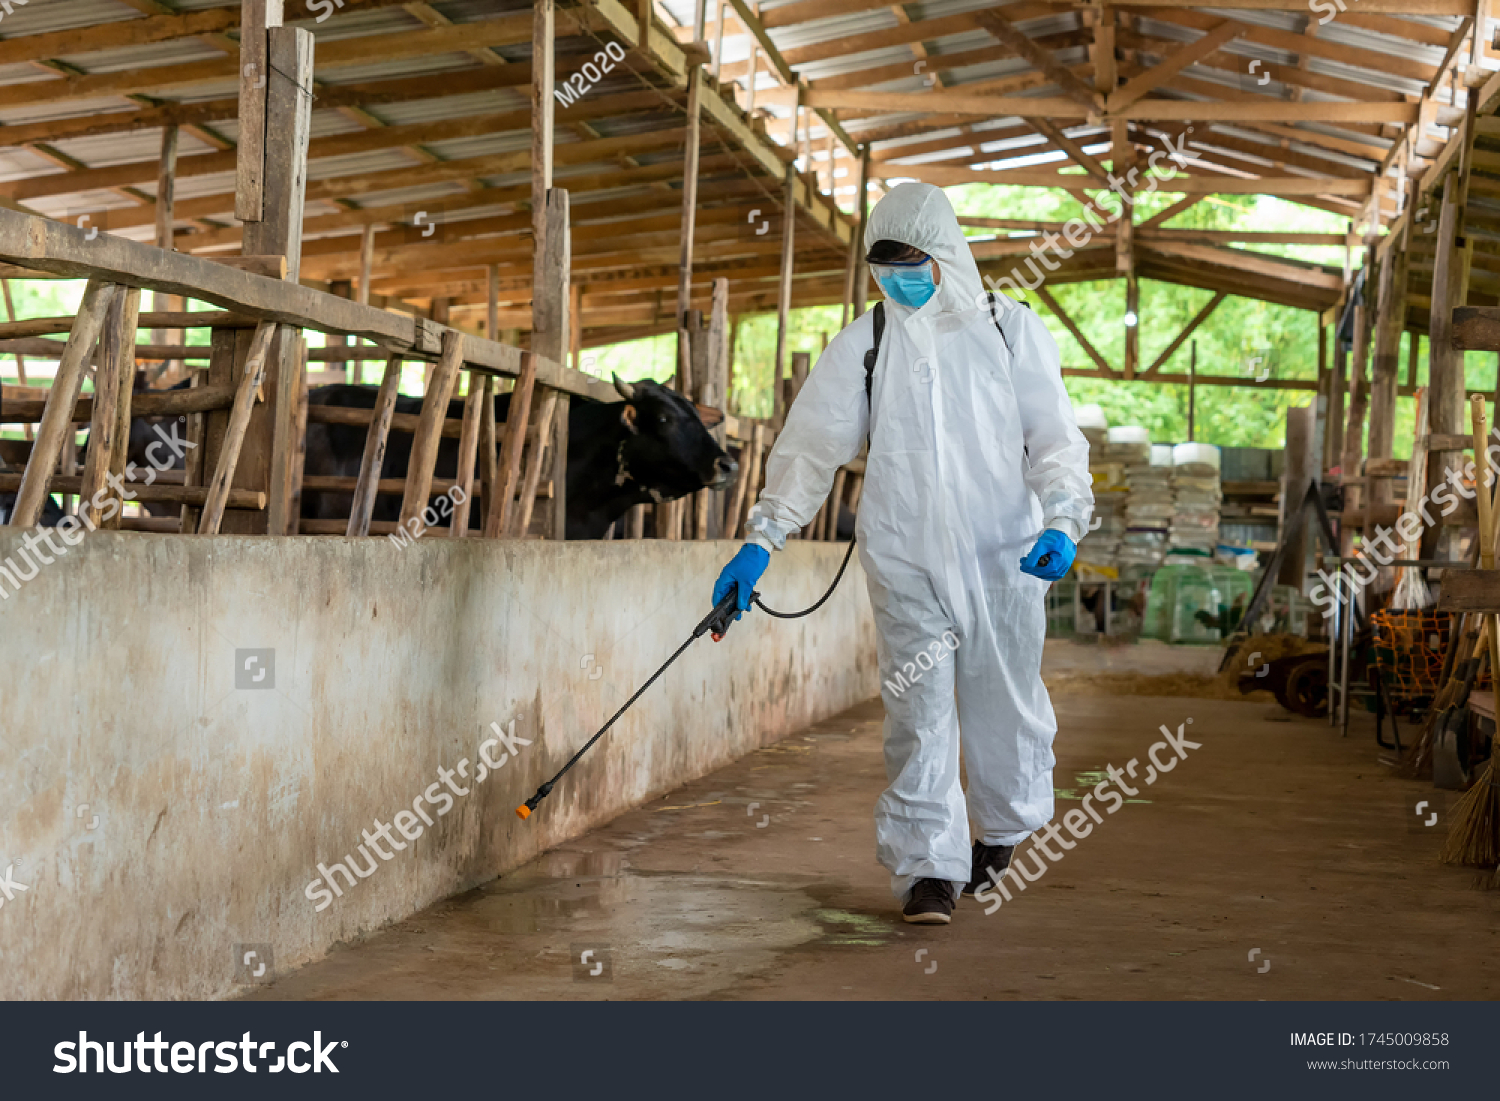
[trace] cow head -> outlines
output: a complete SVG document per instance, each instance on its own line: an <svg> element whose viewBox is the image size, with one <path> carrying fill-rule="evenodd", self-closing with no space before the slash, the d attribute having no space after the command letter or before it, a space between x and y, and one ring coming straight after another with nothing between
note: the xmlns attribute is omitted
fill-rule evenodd
<svg viewBox="0 0 1500 1101"><path fill-rule="evenodd" d="M625 401L619 416L627 434L621 457L633 480L659 493L662 499L674 499L704 488L723 489L737 471L737 465L709 433L697 406L678 392L649 380L627 383L615 376L614 385Z"/></svg>

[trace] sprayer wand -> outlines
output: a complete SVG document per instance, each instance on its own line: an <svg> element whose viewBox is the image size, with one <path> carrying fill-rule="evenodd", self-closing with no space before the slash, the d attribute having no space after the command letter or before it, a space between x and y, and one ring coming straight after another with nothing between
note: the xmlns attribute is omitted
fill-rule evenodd
<svg viewBox="0 0 1500 1101"><path fill-rule="evenodd" d="M689 637L561 769L557 774L540 786L535 794L515 811L522 820L528 819L542 799L549 795L555 785L609 729L689 646L704 634L711 632L715 642L719 641L727 632L737 613L736 591L731 591L697 626Z"/></svg>
<svg viewBox="0 0 1500 1101"><path fill-rule="evenodd" d="M690 636L556 774L540 786L535 794L515 811L522 820L528 819L542 800L550 794L556 784L665 671L703 634L710 632L715 643L722 639L739 614L736 590L732 589L695 628ZM854 549L852 540L832 584L818 601L804 610L793 613L776 612L760 602L759 592L752 592L749 602L776 618L791 619L809 615L829 599L844 574Z"/></svg>

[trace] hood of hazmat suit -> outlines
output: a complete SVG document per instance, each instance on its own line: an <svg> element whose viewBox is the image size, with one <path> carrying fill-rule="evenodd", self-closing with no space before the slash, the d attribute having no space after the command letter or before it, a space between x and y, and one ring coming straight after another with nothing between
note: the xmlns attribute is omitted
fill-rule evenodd
<svg viewBox="0 0 1500 1101"><path fill-rule="evenodd" d="M1093 506L1087 442L1077 427L1052 336L1032 310L999 293L991 310L975 261L946 195L931 184L907 183L892 189L871 212L864 245L891 238L933 255L941 271L937 292L919 310L885 300L886 323L868 399L863 357L874 341L872 313L862 315L830 342L791 408L766 465L766 487L750 517L749 538L768 549L782 549L787 535L811 522L829 492L837 469L857 457L868 435L870 445L856 529L881 642L881 669L887 713L886 756L893 783L877 810L877 844L899 894L920 876L968 881L969 836L957 765L957 710L963 712L970 781L969 804L987 844L1013 844L1049 820L1052 811L1051 742L1056 723L1040 675L1047 582L1021 573L1018 561L1046 526L1080 539ZM931 673L916 657L945 636L956 643Z"/></svg>

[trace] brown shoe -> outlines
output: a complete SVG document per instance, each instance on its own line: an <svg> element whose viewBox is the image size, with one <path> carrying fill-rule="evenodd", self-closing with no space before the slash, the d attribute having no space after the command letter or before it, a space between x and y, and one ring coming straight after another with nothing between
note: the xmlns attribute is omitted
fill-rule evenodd
<svg viewBox="0 0 1500 1101"><path fill-rule="evenodd" d="M987 845L976 840L972 847L971 878L962 893L966 895L972 895L991 882L995 882L1008 866L1014 850L1014 846Z"/></svg>
<svg viewBox="0 0 1500 1101"><path fill-rule="evenodd" d="M956 901L954 887L949 881L932 878L924 878L917 880L903 909L903 918L907 923L922 924L946 924L950 922Z"/></svg>

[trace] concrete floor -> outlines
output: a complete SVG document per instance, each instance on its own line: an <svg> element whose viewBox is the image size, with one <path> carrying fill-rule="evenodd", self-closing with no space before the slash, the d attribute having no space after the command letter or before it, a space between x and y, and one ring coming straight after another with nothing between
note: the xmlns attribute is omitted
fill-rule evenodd
<svg viewBox="0 0 1500 1101"><path fill-rule="evenodd" d="M872 803L884 785L878 700L862 705L671 793L493 883L431 909L252 993L270 999L1488 999L1500 997L1500 893L1477 890L1477 873L1436 862L1451 796L1392 776L1377 760L1370 724L1356 721L1348 738L1264 704L1149 697L1058 698L1058 813L1067 812L1107 765L1142 759L1165 723L1203 745L1071 849L1026 891L987 916L981 903L965 898L947 928L903 924L873 853ZM1049 645L1048 666L1120 668L1121 651ZM1201 662L1206 651L1165 647L1139 656L1152 673Z"/></svg>

